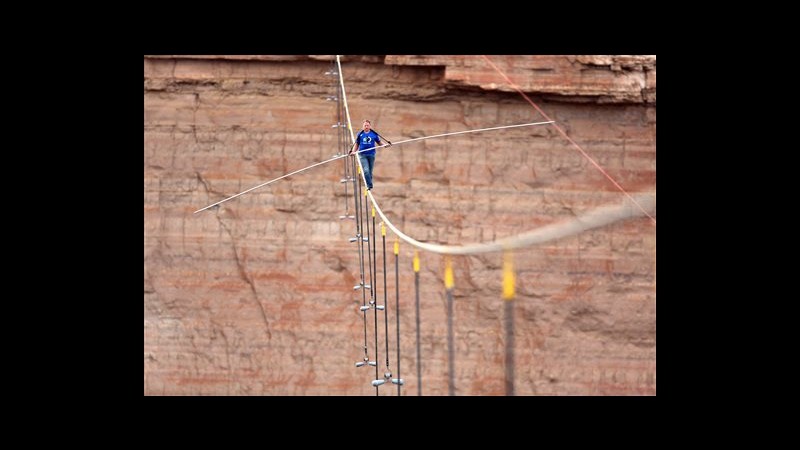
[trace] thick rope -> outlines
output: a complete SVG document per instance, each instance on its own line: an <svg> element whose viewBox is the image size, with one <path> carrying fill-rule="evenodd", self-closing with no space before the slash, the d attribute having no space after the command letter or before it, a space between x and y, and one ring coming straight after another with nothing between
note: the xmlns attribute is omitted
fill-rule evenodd
<svg viewBox="0 0 800 450"><path fill-rule="evenodd" d="M411 245L424 250L440 254L461 255L477 254L518 248L540 244L581 233L587 230L604 226L622 220L643 216L644 209L651 212L655 210L655 196L643 194L636 196L636 207L626 198L621 204L599 207L574 218L546 225L528 232L512 236L489 243L473 243L461 245L442 245L421 242L405 234L392 224L390 220L385 216L372 195L371 191L367 192L378 213L390 229L399 237Z"/></svg>

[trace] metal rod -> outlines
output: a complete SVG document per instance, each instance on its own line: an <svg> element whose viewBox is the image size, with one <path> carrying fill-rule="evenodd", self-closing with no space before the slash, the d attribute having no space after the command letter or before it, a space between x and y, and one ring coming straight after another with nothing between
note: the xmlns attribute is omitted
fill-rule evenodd
<svg viewBox="0 0 800 450"><path fill-rule="evenodd" d="M355 194L354 197L356 220L356 237L358 242L360 275L362 286L365 281L364 278L364 263L363 252L362 225L362 218L359 201L359 195ZM364 337L364 350L365 358L368 358L367 330L366 319L366 310L363 313ZM365 289L362 289L362 307L366 305L366 296ZM354 179L354 193L357 193L357 187Z"/></svg>
<svg viewBox="0 0 800 450"><path fill-rule="evenodd" d="M349 216L349 207L347 182L348 176L348 168L347 159L343 159L343 169L345 182L344 183L344 190L345 216ZM346 155L347 151L345 147L346 138L343 134L344 131L340 127L337 131L337 146L338 148L337 153L341 152ZM337 95L337 123L342 123L342 106L341 95ZM337 94L340 94L341 89L338 83L336 83L337 87Z"/></svg>
<svg viewBox="0 0 800 450"><path fill-rule="evenodd" d="M453 320L453 294L452 289L446 289L447 297L447 332L448 354L448 395L454 396L455 394L454 343Z"/></svg>
<svg viewBox="0 0 800 450"><path fill-rule="evenodd" d="M397 357L397 378L401 380L401 375L400 336L400 323L399 300L399 243L397 240L394 246L396 277L395 283L396 291L396 335ZM401 396L401 384L398 383L398 396Z"/></svg>
<svg viewBox="0 0 800 450"><path fill-rule="evenodd" d="M346 92L344 86L343 78L343 74L341 66L340 56L336 54L336 61L338 69L339 79L343 101L347 118L348 128L350 132L351 138L351 142L355 142L355 138L353 134L351 123L349 108L347 101Z"/></svg>
<svg viewBox="0 0 800 450"><path fill-rule="evenodd" d="M373 207L372 224L372 237L370 238L372 245L372 268L370 276L372 281L371 282L372 286L377 286L377 263L376 250L377 246L376 235L377 229L376 231L374 209ZM375 289L373 289L373 303L377 304L377 294ZM368 201L366 205L369 205Z"/></svg>
<svg viewBox="0 0 800 450"><path fill-rule="evenodd" d="M454 356L455 351L454 342L453 317L453 296L454 280L450 256L445 256L445 285L447 297L447 332L448 354L448 392L450 396L455 396L455 379Z"/></svg>
<svg viewBox="0 0 800 450"><path fill-rule="evenodd" d="M386 362L386 368L389 369L390 365L389 352L388 329L388 290L386 270L386 249L385 228L382 223L383 264L383 279L384 283L383 287L384 293L384 303L385 309L384 313L385 321L385 340Z"/></svg>
<svg viewBox="0 0 800 450"><path fill-rule="evenodd" d="M374 235L370 235L369 220L369 216L365 221L367 225L366 228L366 233L369 238L367 245L368 263L372 269L372 262L370 254L370 245L371 243L374 251L375 244ZM379 357L378 344L378 330L377 313L378 309L374 308L374 331L375 353L375 361L378 361ZM375 297L375 290L374 288L370 290L372 299L371 303L374 307L376 304ZM377 364L375 364L375 378L377 381L379 374L379 370ZM371 283L373 287L375 286L374 281L372 281L373 274L371 269L370 276ZM376 389L376 396L379 396L379 385L375 385ZM368 207L367 203L365 201L365 209ZM364 211L365 215L366 211Z"/></svg>
<svg viewBox="0 0 800 450"><path fill-rule="evenodd" d="M507 396L514 396L514 373L515 369L514 360L514 308L515 286L515 274L513 268L513 253L509 250L503 254L503 292L505 324L505 388Z"/></svg>
<svg viewBox="0 0 800 450"><path fill-rule="evenodd" d="M415 253L413 263L413 267L415 275L415 294L416 302L415 300L416 314L416 351L418 396L422 395L421 361L420 316L420 298L419 289L420 285L419 262L418 253L415 249Z"/></svg>
<svg viewBox="0 0 800 450"><path fill-rule="evenodd" d="M511 299L504 302L505 310L505 388L507 396L514 396L514 338L514 303Z"/></svg>
<svg viewBox="0 0 800 450"><path fill-rule="evenodd" d="M298 170L294 171L253 187L234 195L195 211L194 214L203 211L252 191L261 187L266 186L280 180L305 171L310 169L348 156L349 155L340 155Z"/></svg>

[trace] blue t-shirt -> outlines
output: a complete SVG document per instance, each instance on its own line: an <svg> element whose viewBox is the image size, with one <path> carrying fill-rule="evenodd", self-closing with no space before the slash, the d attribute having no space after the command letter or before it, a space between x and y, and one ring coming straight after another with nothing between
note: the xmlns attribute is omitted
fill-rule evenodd
<svg viewBox="0 0 800 450"><path fill-rule="evenodd" d="M357 138L358 140L359 146L358 150L373 149L359 153L359 155L374 156L377 151L374 149L376 141L380 142L378 135L373 131L366 132L362 130Z"/></svg>

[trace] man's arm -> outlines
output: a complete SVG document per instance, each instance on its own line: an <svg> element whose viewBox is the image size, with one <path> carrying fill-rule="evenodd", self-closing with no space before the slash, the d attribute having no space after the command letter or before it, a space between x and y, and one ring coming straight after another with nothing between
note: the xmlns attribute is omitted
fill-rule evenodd
<svg viewBox="0 0 800 450"><path fill-rule="evenodd" d="M377 141L379 145L383 145L381 141L382 136L377 132L378 131L373 130L376 134L378 136ZM391 140L390 142L387 138L387 147L392 145Z"/></svg>

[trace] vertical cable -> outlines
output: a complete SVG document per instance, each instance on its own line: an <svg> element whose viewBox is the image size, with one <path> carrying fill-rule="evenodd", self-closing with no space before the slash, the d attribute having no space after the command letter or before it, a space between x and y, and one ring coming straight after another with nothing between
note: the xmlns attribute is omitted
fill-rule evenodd
<svg viewBox="0 0 800 450"><path fill-rule="evenodd" d="M348 151L345 144L346 139L342 125L342 101L341 88L337 82L337 135L339 148L345 155ZM344 173L344 183L345 197L344 195L346 211L345 212L345 219L349 214L348 183L348 166L347 162L348 158L342 158Z"/></svg>
<svg viewBox="0 0 800 450"><path fill-rule="evenodd" d="M385 341L386 363L386 368L389 378L391 377L390 368L388 332L388 302L387 298L388 294L387 278L386 273L386 238L385 240L386 229L382 221L381 227L383 258L383 276L384 306L385 328ZM372 212L374 217L375 210L373 206Z"/></svg>
<svg viewBox="0 0 800 450"><path fill-rule="evenodd" d="M504 252L503 271L503 295L505 316L505 388L507 396L514 396L514 373L515 369L514 362L514 310L515 284L515 276L513 268L513 256L512 251L508 250Z"/></svg>
<svg viewBox="0 0 800 450"><path fill-rule="evenodd" d="M364 308L366 305L366 295L365 290L367 286L364 275L363 240L361 217L359 203L358 187L356 177L351 177L347 172L353 173L355 170L355 166L351 158L342 158L344 171L344 178L343 180L345 195L344 199L345 203L345 215L339 218L344 219L353 218L355 223L355 238L350 240L358 243L358 248L360 275L360 283L357 287L362 291L362 315L364 331L364 340L363 344L364 358L363 362L356 363L356 368L369 362L367 335L366 312ZM335 126L337 129L337 141L339 152L344 151L345 153L349 150L347 147L347 138L343 123L343 115L342 111L345 106L344 104L346 99L343 94L343 85L341 81L341 68L339 65L338 70L331 68L331 73L337 76L336 84L337 88L337 122ZM349 216L349 202L347 185L352 178L353 184L354 216ZM348 172L348 161L352 163ZM331 64L338 65L338 56L336 62Z"/></svg>
<svg viewBox="0 0 800 450"><path fill-rule="evenodd" d="M448 354L448 395L455 396L455 380L454 357L454 342L453 319L453 288L454 284L453 273L450 258L448 254L445 258L445 283L447 299L447 332Z"/></svg>
<svg viewBox="0 0 800 450"><path fill-rule="evenodd" d="M355 179L354 180L354 197L356 220L356 240L358 247L359 254L360 276L362 295L362 307L364 331L364 341L363 350L364 348L365 361L369 361L368 352L367 336L366 311L363 307L366 307L366 289L364 275L363 241L362 232L362 218L358 192L355 188L357 187Z"/></svg>
<svg viewBox="0 0 800 450"><path fill-rule="evenodd" d="M415 248L413 262L413 268L415 276L415 293L416 299L415 303L416 309L416 345L417 367L418 396L422 395L421 361L420 332L420 315L419 274L420 264L418 252Z"/></svg>
<svg viewBox="0 0 800 450"><path fill-rule="evenodd" d="M374 236L370 235L369 218L368 216L365 221L366 225L367 245L368 265L370 269L371 290L371 296L370 305L374 312L374 331L375 353L375 361L377 362L379 357L378 342L377 305L375 301L375 286L373 281L372 264L372 259L370 251L370 246L372 243L373 249L375 244L374 240ZM375 367L375 380L378 380L379 370L376 362ZM366 208L368 208L368 202L363 201L364 210L363 213L366 214ZM363 187L364 196L366 199L367 193L366 186ZM375 385L377 397L379 394L379 385Z"/></svg>
<svg viewBox="0 0 800 450"><path fill-rule="evenodd" d="M352 128L349 109L345 92L340 57L336 54L336 59L342 96L350 139L351 147L355 145L355 137ZM354 189L354 195L356 206L359 216L357 220L360 224L361 217L363 217L360 201L360 190L357 189L356 178L358 178L358 187L360 187L360 176L356 176L356 155L350 158L352 161ZM378 372L377 363L378 356L377 335L377 308L374 301L370 301L370 306L375 309L375 361L370 363L376 367L376 377L372 384L376 387L376 396L379 395L378 386L384 381L377 379ZM362 289L367 287L363 285L364 281L363 252L363 237L360 232L357 238L359 243L361 268ZM362 310L364 314L365 356L367 353L367 349L366 312L363 305ZM374 283L370 284L371 298L374 299ZM367 218L367 240L369 236L368 222ZM366 188L364 185L364 196L366 197ZM369 254L369 243L367 250ZM361 227L359 231L364 229Z"/></svg>
<svg viewBox="0 0 800 450"><path fill-rule="evenodd" d="M402 380L401 375L400 337L400 321L399 298L399 266L398 262L399 258L399 240L396 239L394 245L395 264L396 280L395 278L396 296L396 335L397 357L397 376L398 380ZM397 383L398 393L399 397L401 394L401 382Z"/></svg>
<svg viewBox="0 0 800 450"><path fill-rule="evenodd" d="M372 264L370 276L372 281L371 282L374 287L377 283L377 264L376 249L377 245L376 236L377 231L375 223L375 209L373 205L371 210L372 216L372 235L370 239L372 246ZM372 291L373 295L373 301L377 306L377 293L374 288ZM365 204L369 206L369 202L365 200ZM367 198L366 191L365 192L365 199Z"/></svg>
<svg viewBox="0 0 800 450"><path fill-rule="evenodd" d="M361 207L362 217L366 216L364 221L366 224L366 236L367 248L366 252L368 258L367 263L367 267L370 271L369 275L370 285L374 287L372 280L372 254L369 246L374 242L370 235L370 231L368 211L369 203L365 199L361 199ZM374 306L375 303L374 298L375 289L371 289L370 298L370 304ZM366 187L361 184L361 177L359 177L359 183L364 193L364 197L366 198Z"/></svg>

